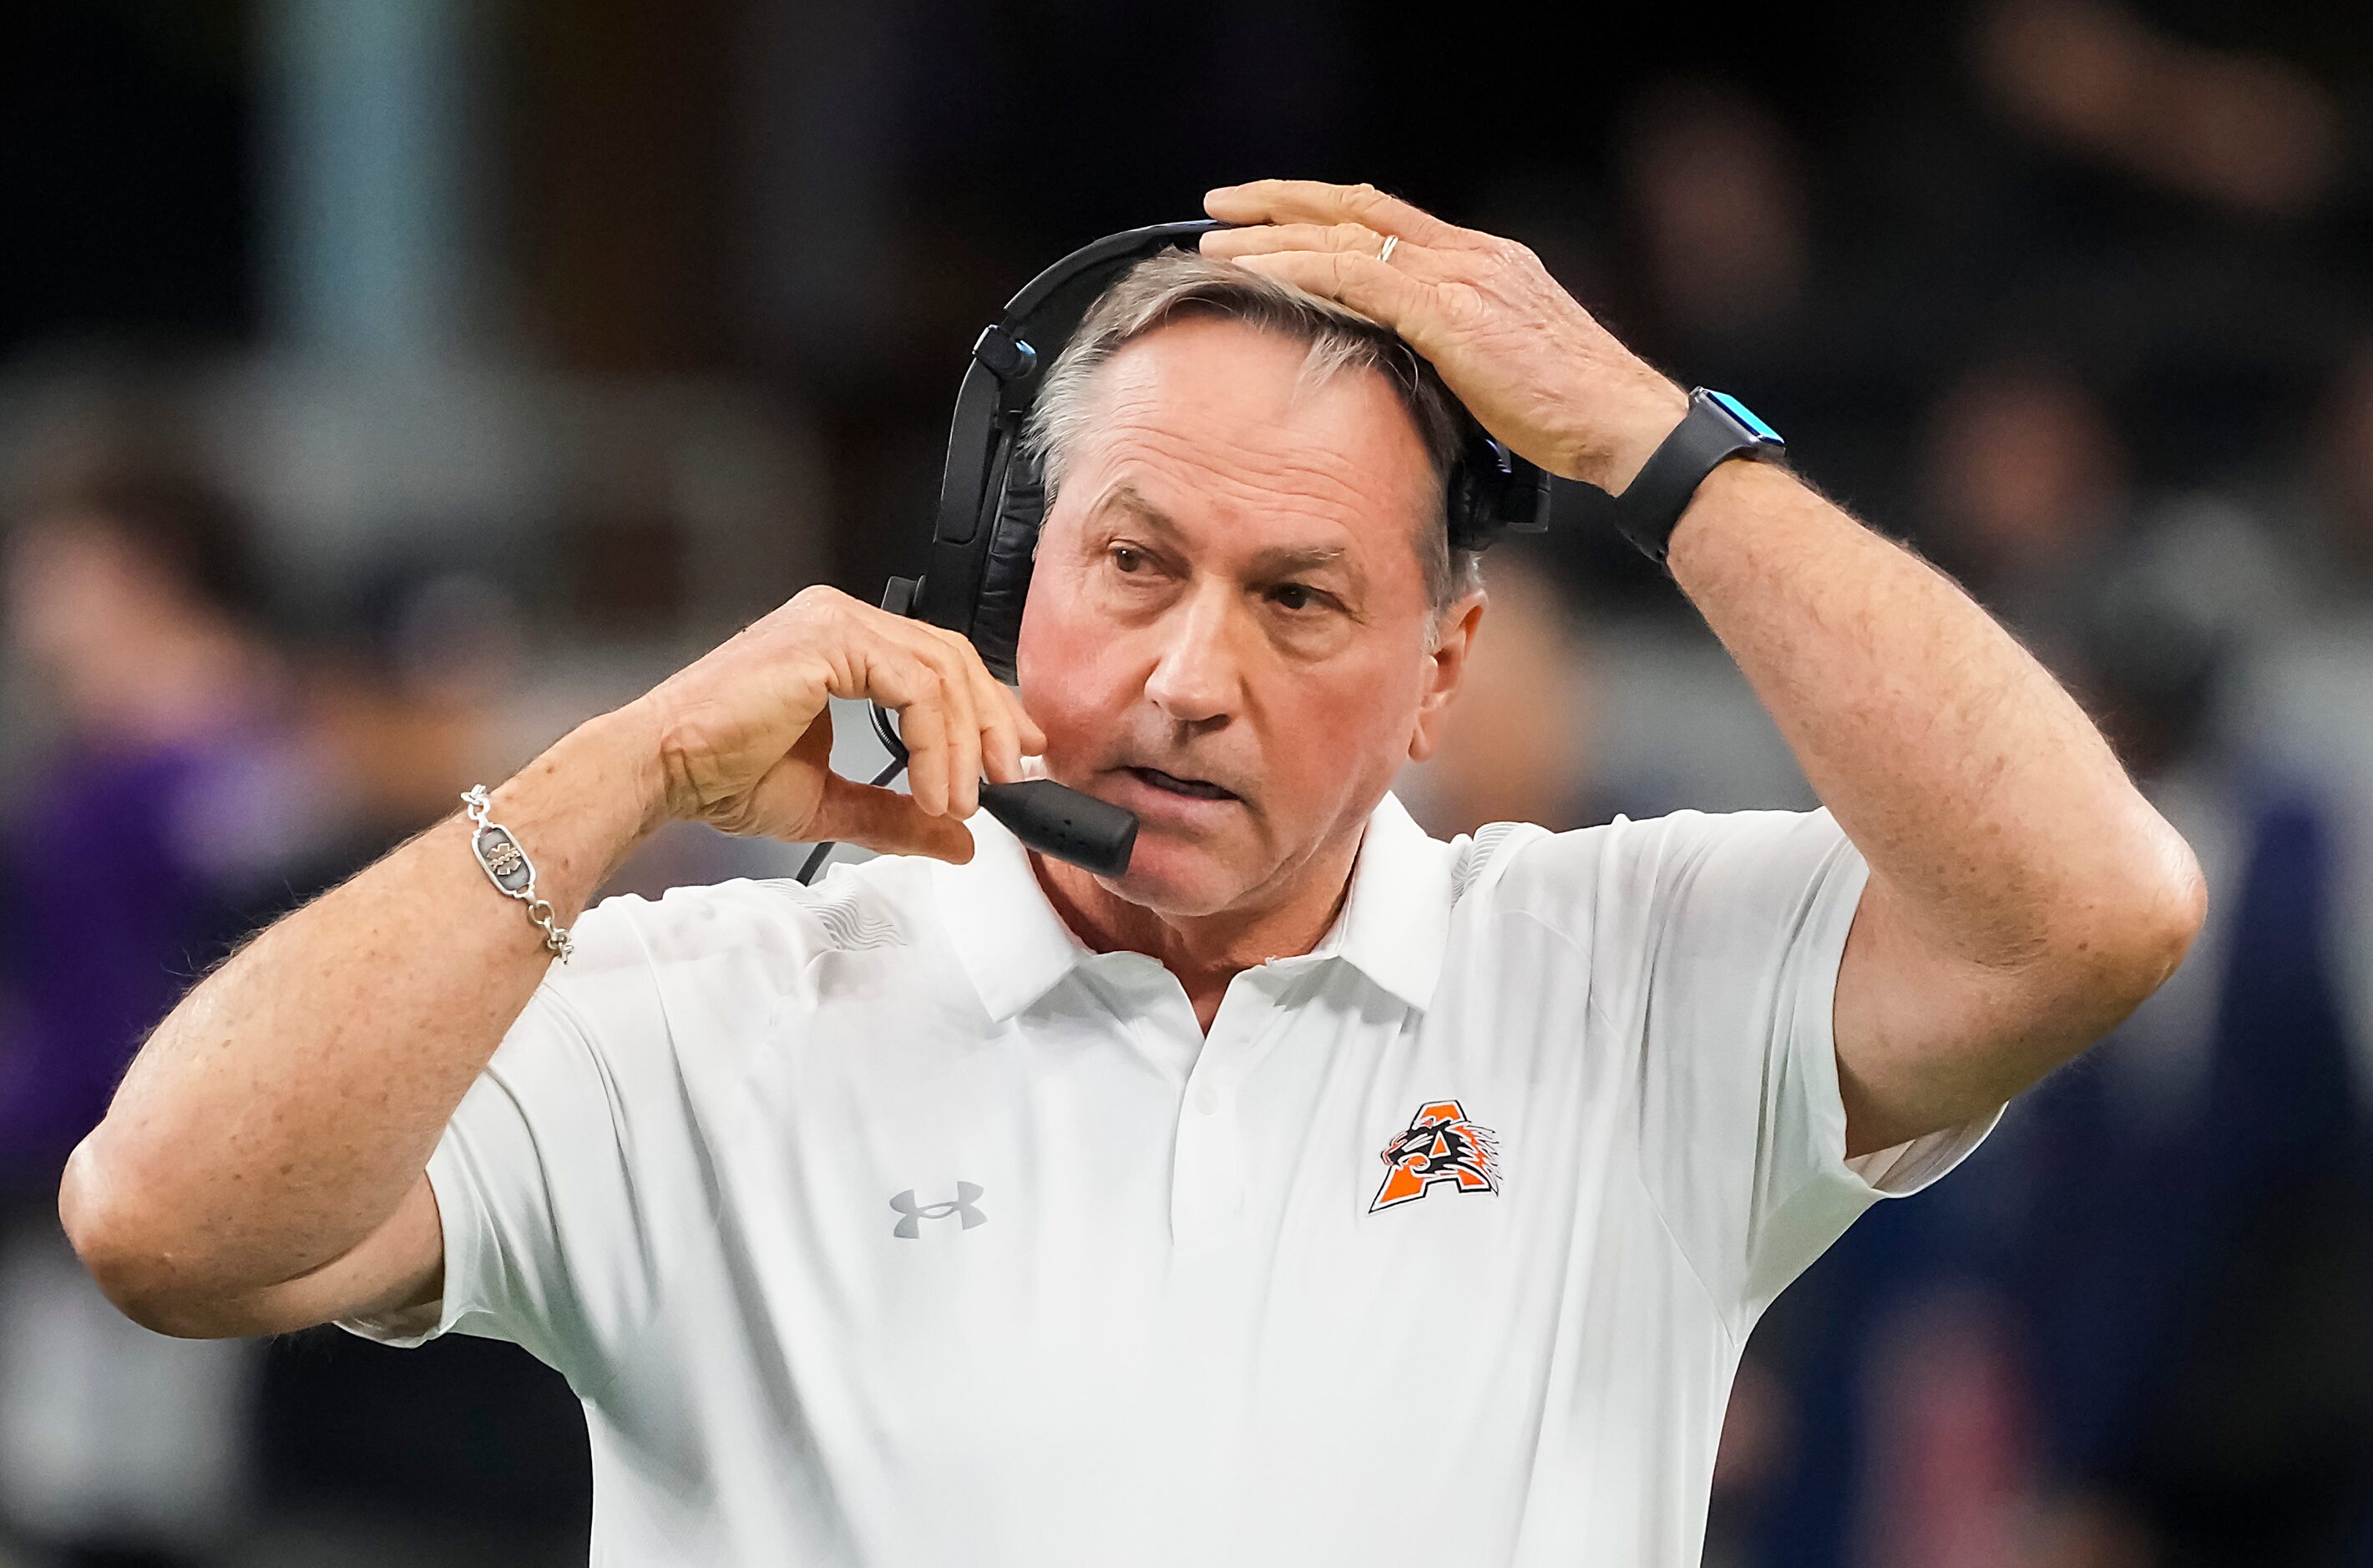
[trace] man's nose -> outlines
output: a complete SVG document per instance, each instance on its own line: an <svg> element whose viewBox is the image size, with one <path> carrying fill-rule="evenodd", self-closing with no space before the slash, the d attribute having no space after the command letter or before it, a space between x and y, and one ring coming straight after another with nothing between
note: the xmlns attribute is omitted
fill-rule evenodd
<svg viewBox="0 0 2373 1568"><path fill-rule="evenodd" d="M1233 642L1234 632L1229 595L1213 586L1187 595L1158 624L1157 634L1162 639L1156 661L1146 684L1147 696L1176 722L1207 726L1224 720L1235 710L1239 697L1241 669Z"/></svg>

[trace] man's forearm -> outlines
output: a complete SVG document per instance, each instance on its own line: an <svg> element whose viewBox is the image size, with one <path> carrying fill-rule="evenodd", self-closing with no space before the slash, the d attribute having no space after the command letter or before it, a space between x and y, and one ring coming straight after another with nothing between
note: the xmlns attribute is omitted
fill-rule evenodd
<svg viewBox="0 0 2373 1568"><path fill-rule="evenodd" d="M2168 846L2168 835L2079 706L2021 645L1942 573L1855 521L1782 470L1757 462L1726 462L1710 476L1672 539L1673 575L1750 680L1816 790L1873 867L1953 952L1986 961L2017 961L2049 916L2123 886Z"/></svg>
<svg viewBox="0 0 2373 1568"><path fill-rule="evenodd" d="M540 930L490 885L469 848L470 826L458 812L315 901L275 923L197 987L152 1034L99 1126L74 1154L60 1198L63 1216L88 1261L118 1301L240 1293L284 1281L343 1255L389 1215L417 1178L445 1123L532 993L551 960ZM572 920L663 809L656 752L642 711L631 707L582 725L492 794L492 819L511 828L538 868L538 891Z"/></svg>
<svg viewBox="0 0 2373 1568"><path fill-rule="evenodd" d="M1778 468L1734 461L1711 474L1671 540L1670 568L1771 712L1808 778L1923 942L1937 951L2006 973L2049 954L2097 953L2114 961L2122 940L2150 922L2136 916L2193 886L2188 850L2134 789L2094 724L2036 660L1949 579L1907 551L1870 532Z"/></svg>

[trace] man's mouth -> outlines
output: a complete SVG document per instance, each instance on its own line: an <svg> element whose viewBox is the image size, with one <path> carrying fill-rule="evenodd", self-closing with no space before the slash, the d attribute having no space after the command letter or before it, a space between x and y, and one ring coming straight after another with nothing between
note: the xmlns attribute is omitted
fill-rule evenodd
<svg viewBox="0 0 2373 1568"><path fill-rule="evenodd" d="M1124 770L1152 788L1193 799L1222 801L1238 799L1234 792L1208 780L1182 778L1151 767L1131 766Z"/></svg>

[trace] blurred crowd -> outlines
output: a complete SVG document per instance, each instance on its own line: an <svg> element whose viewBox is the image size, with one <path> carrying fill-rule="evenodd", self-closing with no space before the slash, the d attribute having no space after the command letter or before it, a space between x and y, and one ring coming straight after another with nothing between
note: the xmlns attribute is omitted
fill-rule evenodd
<svg viewBox="0 0 2373 1568"><path fill-rule="evenodd" d="M920 537L946 404L974 328L1035 265L1101 230L1187 213L1204 184L1273 170L1375 179L1465 222L1521 237L1620 333L1686 381L1735 390L1788 435L1799 472L1961 580L2070 685L2203 860L2212 923L2177 977L2100 1048L2020 1100L1980 1154L1928 1195L1876 1210L1776 1305L1748 1348L1714 1483L1713 1568L2198 1568L2373 1563L2373 19L2348 7L2004 0L1810 15L1754 59L1705 48L1719 28L1660 24L1619 64L1582 21L1541 22L1528 53L1593 61L1592 93L1512 98L1509 66L1442 59L1407 14L1312 0L1143 20L1118 4L996 12L945 2L693 5L665 24L611 6L567 23L524 1L494 8L548 91L518 163L559 194L515 193L528 261L463 274L474 347L408 353L336 331L336 291L278 313L200 225L172 230L200 295L184 320L134 263L98 304L32 287L0 319L0 1567L570 1562L584 1555L586 1445L567 1388L512 1348L455 1340L403 1357L325 1329L266 1344L180 1344L136 1330L95 1297L56 1230L55 1180L149 1026L236 943L809 579L871 594ZM1602 497L1562 486L1553 530L1487 562L1492 603L1446 748L1402 792L1432 829L1814 803L1770 719L1670 583L1605 526ZM468 8L421 2L368 53L319 2L228 6L253 49L442 96ZM789 872L791 848L672 829L620 873L619 890ZM35 34L93 71L111 33L158 26L104 7ZM0 201L63 224L79 212L43 181L0 164ZM177 32L174 72L252 69ZM739 195L709 168L740 125L753 146ZM1193 134L1148 123L1138 101L1175 103Z"/></svg>

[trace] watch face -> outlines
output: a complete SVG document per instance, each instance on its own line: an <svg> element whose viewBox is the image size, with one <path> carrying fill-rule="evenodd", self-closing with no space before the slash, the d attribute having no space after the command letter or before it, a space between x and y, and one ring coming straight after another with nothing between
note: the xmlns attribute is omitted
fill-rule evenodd
<svg viewBox="0 0 2373 1568"><path fill-rule="evenodd" d="M1759 441L1775 445L1785 444L1780 434L1732 394L1706 388L1707 395L1744 427Z"/></svg>

